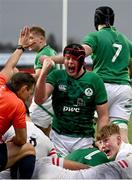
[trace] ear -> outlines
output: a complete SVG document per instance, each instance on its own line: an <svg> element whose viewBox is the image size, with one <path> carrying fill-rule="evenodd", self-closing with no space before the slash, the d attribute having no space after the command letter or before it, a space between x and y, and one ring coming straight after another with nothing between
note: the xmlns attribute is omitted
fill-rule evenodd
<svg viewBox="0 0 132 180"><path fill-rule="evenodd" d="M120 145L122 141L120 134L119 136L118 134L117 139L118 145Z"/></svg>
<svg viewBox="0 0 132 180"><path fill-rule="evenodd" d="M25 90L28 90L28 86L27 85L23 85L20 90L21 93L25 92Z"/></svg>
<svg viewBox="0 0 132 180"><path fill-rule="evenodd" d="M28 89L27 85L23 85L19 90L17 93L18 97L21 98L22 98L25 93Z"/></svg>
<svg viewBox="0 0 132 180"><path fill-rule="evenodd" d="M23 85L21 89L22 89L22 91L28 90L28 86L27 85Z"/></svg>

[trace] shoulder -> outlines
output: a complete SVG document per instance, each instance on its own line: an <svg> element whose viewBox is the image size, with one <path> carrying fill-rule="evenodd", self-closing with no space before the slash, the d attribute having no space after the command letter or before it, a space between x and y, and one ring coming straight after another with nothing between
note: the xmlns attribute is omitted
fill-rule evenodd
<svg viewBox="0 0 132 180"><path fill-rule="evenodd" d="M97 80L97 79L101 79L99 75L96 73L92 71L86 71L86 76L89 78Z"/></svg>
<svg viewBox="0 0 132 180"><path fill-rule="evenodd" d="M82 41L83 42L87 41L88 40L97 36L98 35L98 31L95 31L91 32L85 35Z"/></svg>
<svg viewBox="0 0 132 180"><path fill-rule="evenodd" d="M44 48L42 49L42 53L46 53L44 54L48 56L56 55L56 51L49 45L48 45L44 46Z"/></svg>
<svg viewBox="0 0 132 180"><path fill-rule="evenodd" d="M7 82L7 78L1 73L0 74L0 84L3 84Z"/></svg>

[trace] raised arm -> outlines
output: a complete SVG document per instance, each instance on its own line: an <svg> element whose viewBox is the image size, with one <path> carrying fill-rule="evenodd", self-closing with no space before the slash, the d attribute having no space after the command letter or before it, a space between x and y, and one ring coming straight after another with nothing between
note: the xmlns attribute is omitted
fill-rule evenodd
<svg viewBox="0 0 132 180"><path fill-rule="evenodd" d="M63 64L64 62L64 58L62 54L59 54L54 56L49 56L51 57L44 55L40 57L44 60L43 61L48 58L49 59L53 61L54 61L55 64Z"/></svg>
<svg viewBox="0 0 132 180"><path fill-rule="evenodd" d="M51 59L51 58L48 57L47 59L42 57L41 56L40 60L43 64L41 71L36 84L34 98L35 103L40 104L44 103L48 97L52 94L54 88L51 84L47 83L46 84L46 80L48 73L52 67L53 65L54 67L54 63Z"/></svg>
<svg viewBox="0 0 132 180"><path fill-rule="evenodd" d="M12 54L7 61L4 67L1 71L0 73L4 75L7 79L7 81L11 78L14 72L14 67L15 69L16 65L18 62L21 56L24 51L24 48L26 48L30 46L31 44L29 42L29 28L27 27L25 27L21 30L19 38L18 43L19 46L17 48Z"/></svg>

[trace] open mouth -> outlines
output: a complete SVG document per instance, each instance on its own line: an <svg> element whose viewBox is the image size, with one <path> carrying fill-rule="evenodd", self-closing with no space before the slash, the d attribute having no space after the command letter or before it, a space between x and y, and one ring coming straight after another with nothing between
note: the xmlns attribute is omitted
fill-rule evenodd
<svg viewBox="0 0 132 180"><path fill-rule="evenodd" d="M105 155L109 157L111 155L110 151L111 153L110 149L106 149L105 151L104 149L104 153L107 154Z"/></svg>
<svg viewBox="0 0 132 180"><path fill-rule="evenodd" d="M71 68L71 66L69 67L68 68L69 73L74 73L75 71L75 67L72 66Z"/></svg>

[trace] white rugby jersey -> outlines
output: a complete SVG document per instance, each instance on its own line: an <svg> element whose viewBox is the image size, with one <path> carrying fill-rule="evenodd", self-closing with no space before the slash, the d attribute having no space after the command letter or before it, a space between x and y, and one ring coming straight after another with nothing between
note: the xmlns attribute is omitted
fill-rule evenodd
<svg viewBox="0 0 132 180"><path fill-rule="evenodd" d="M37 127L33 124L34 123L30 121L26 121L27 127L27 142L31 143L35 148L36 152L36 160L38 160L42 158L43 157L50 156L54 156L56 157L57 155L53 144L49 138ZM5 141L11 139L14 135L15 134L14 129L13 127L10 127L8 131L7 131L3 137L4 142Z"/></svg>
<svg viewBox="0 0 132 180"><path fill-rule="evenodd" d="M122 142L121 144L118 152L115 159L116 161L124 159L131 153L132 153L132 144Z"/></svg>

